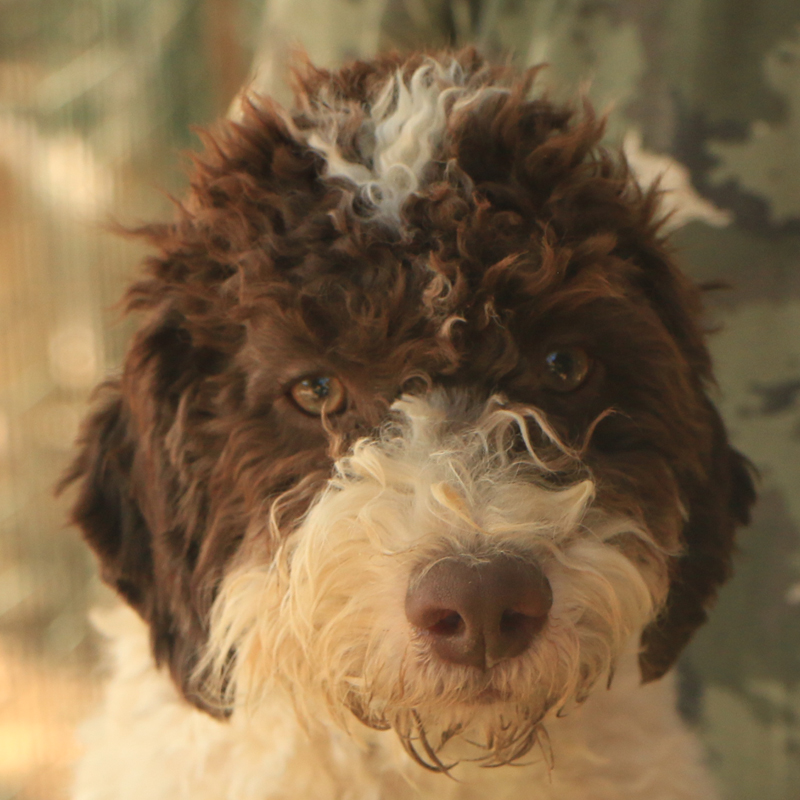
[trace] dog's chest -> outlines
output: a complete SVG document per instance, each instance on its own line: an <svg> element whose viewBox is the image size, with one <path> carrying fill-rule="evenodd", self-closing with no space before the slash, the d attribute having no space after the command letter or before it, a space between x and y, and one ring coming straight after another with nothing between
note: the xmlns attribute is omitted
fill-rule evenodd
<svg viewBox="0 0 800 800"><path fill-rule="evenodd" d="M290 706L277 700L268 713L255 720L234 715L233 721L221 723L190 707L178 696L167 676L152 665L145 628L132 611L122 608L106 616L100 625L113 640L115 667L103 708L82 730L86 751L76 774L75 800L299 800L581 800L712 800L716 795L701 763L700 746L677 718L671 681L640 687L634 669L622 669L610 691L594 695L583 707L549 725L553 768L548 768L540 750L531 751L524 765L491 769L461 765L449 776L424 771L404 754L394 734L367 732L360 741L337 731L306 732L298 726Z"/></svg>

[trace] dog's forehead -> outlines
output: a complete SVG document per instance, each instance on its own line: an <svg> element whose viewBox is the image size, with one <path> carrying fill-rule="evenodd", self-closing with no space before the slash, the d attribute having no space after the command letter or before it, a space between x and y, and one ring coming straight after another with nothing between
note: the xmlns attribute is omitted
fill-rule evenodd
<svg viewBox="0 0 800 800"><path fill-rule="evenodd" d="M612 174L609 163L579 166L598 139L602 127L590 122L565 133L570 112L557 113L546 101L524 100L522 88L505 86L488 72L471 72L454 59L425 59L405 68L360 76L354 85L324 82L300 97L300 110L284 120L292 136L319 156L319 187L326 187L303 220L287 231L270 280L280 277L289 283L305 325L323 341L343 333L332 320L343 306L359 324L348 332L372 328L372 339L391 338L399 330L425 337L429 321L439 325L457 316L461 324L483 330L512 313L529 323L558 316L558 292L568 287L572 294L564 302L574 310L580 297L628 298L642 306L641 269L631 254L637 243L625 240L639 224L636 196L624 171Z"/></svg>
<svg viewBox="0 0 800 800"><path fill-rule="evenodd" d="M315 265L312 279L296 280L304 271L304 256L299 253L296 271L283 275L269 274L264 285L273 286L281 277L284 289L280 303L270 296L250 304L247 323L249 345L270 361L286 365L286 371L292 372L291 360L309 361L321 354L377 369L391 360L423 360L426 353L435 361L440 344L475 353L498 347L498 341L514 339L530 348L556 340L561 344L578 344L588 339L601 340L604 333L613 338L639 327L658 339L667 335L658 315L636 282L637 267L609 254L603 242L589 244L583 249L551 247L532 228L523 249L506 253L499 261L485 258L482 226L464 234L457 253L447 253L449 244L443 237L426 252L397 243L388 252L371 238L384 236L381 225L369 222L361 226L357 237L344 232L339 239L349 239L344 247L338 238L329 243L330 264L322 268L326 250L313 243L307 253ZM492 244L495 254L504 246L499 235Z"/></svg>

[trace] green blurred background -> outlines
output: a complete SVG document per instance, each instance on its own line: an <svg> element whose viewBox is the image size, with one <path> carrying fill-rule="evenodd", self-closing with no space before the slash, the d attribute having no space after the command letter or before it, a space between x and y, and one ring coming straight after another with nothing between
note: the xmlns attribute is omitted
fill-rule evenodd
<svg viewBox="0 0 800 800"><path fill-rule="evenodd" d="M720 387L718 399L734 440L762 471L761 501L752 528L741 536L736 579L724 589L711 623L697 638L681 665L682 707L703 738L726 800L798 800L800 796L800 110L800 2L793 0L264 0L0 0L0 799L56 800L67 797L70 764L78 751L72 731L98 697L98 647L87 621L87 608L109 600L77 535L64 527L64 502L53 500L51 488L66 463L90 388L118 365L130 327L113 307L142 254L139 246L103 231L110 219L130 224L171 215L170 193L180 195L185 184L186 149L197 146L191 128L224 115L245 80L287 102L285 66L291 49L299 43L324 67L381 50L478 44L486 53L526 66L546 60L550 65L541 82L556 96L570 98L586 86L597 107L612 111L608 145L624 146L643 182L665 172L676 246L686 270L700 281L726 281L732 288L708 295L709 322Z"/></svg>

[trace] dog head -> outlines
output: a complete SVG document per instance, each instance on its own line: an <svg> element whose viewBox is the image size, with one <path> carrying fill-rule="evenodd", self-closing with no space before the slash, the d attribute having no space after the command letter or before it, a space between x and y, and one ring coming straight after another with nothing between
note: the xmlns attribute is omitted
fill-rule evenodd
<svg viewBox="0 0 800 800"><path fill-rule="evenodd" d="M532 747L541 721L603 684L630 638L639 637L642 679L658 679L673 664L727 576L735 526L746 522L754 494L746 463L729 445L720 418L706 395L713 381L702 329L699 291L678 270L659 232L657 191L641 192L623 164L598 146L603 129L587 106L580 115L530 95L534 72L518 78L468 52L438 57L384 58L331 73L306 67L298 72L297 107L291 114L266 100L247 104L243 118L220 129L197 160L189 198L174 223L142 230L159 251L128 295L129 307L145 313L119 378L103 385L67 481L80 484L73 517L98 555L103 575L150 625L154 653L190 701L219 712L206 687L216 673L228 699L254 706L280 687L301 707L324 702L338 718L351 712L372 727L393 727L419 760L442 769L441 745L480 720L484 764L510 762Z"/></svg>

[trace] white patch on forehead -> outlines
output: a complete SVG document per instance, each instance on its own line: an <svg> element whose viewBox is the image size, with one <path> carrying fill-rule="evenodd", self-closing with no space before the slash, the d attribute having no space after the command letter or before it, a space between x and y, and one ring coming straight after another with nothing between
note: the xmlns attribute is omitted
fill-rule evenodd
<svg viewBox="0 0 800 800"><path fill-rule="evenodd" d="M509 92L506 88L485 86L469 87L461 66L454 60L444 65L431 59L427 61L406 80L399 70L387 81L371 103L361 110L336 99L328 99L318 110L317 126L307 139L309 145L323 155L327 163L326 177L344 178L355 184L361 196L374 210L374 216L396 225L400 225L400 209L407 198L422 187L425 168L434 160L450 119L465 108L491 95ZM357 136L360 161L347 160L341 152L339 137L341 131L358 111L365 114Z"/></svg>

